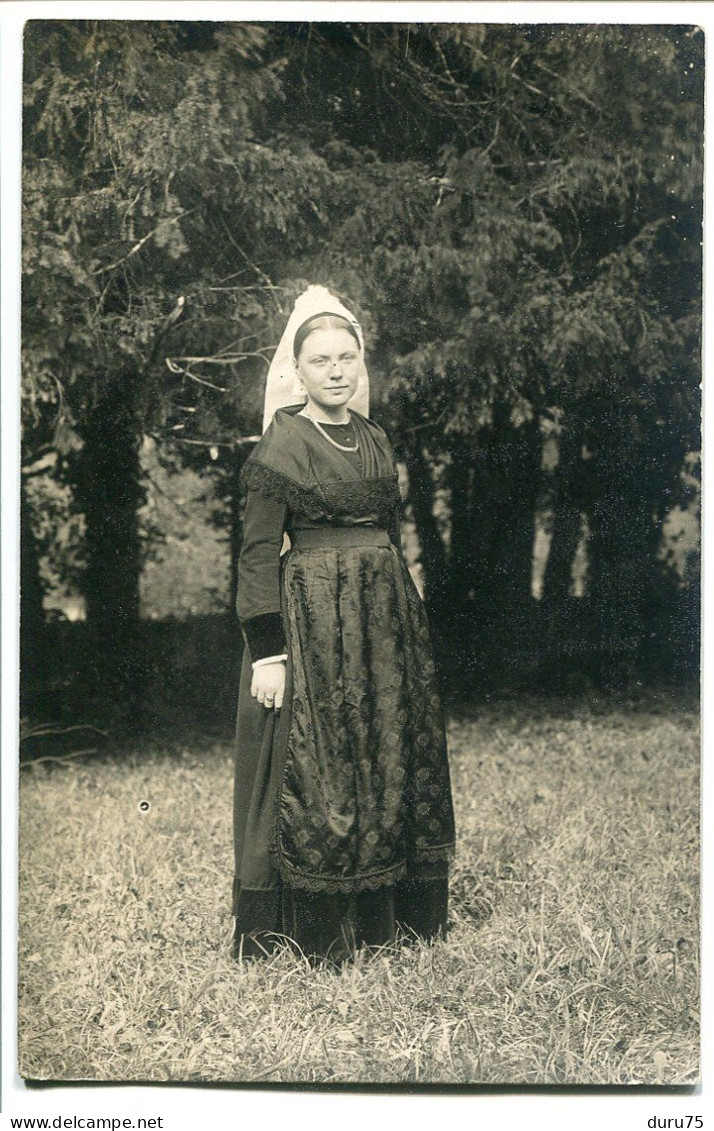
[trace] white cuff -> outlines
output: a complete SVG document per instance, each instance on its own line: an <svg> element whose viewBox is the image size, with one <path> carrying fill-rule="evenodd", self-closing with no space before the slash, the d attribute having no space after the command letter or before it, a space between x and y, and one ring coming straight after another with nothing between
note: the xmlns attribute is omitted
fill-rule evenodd
<svg viewBox="0 0 714 1131"><path fill-rule="evenodd" d="M263 658L253 662L252 665L252 669L265 665L285 661L287 661L287 654L283 654Z"/></svg>

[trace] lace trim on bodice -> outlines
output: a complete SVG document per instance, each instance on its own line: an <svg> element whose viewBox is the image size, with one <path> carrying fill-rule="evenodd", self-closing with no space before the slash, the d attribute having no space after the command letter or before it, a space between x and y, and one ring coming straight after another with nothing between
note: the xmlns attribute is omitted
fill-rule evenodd
<svg viewBox="0 0 714 1131"><path fill-rule="evenodd" d="M331 516L375 512L387 519L400 503L397 475L334 481L315 488L309 488L296 483L288 477L254 460L250 460L244 467L242 477L247 487L285 503L293 514L314 520Z"/></svg>
<svg viewBox="0 0 714 1131"><path fill-rule="evenodd" d="M286 504L291 511L300 513L309 518L322 518L326 508L309 489L298 484L288 477L254 460L249 460L242 470L241 477L248 489L257 491L267 498L273 498Z"/></svg>

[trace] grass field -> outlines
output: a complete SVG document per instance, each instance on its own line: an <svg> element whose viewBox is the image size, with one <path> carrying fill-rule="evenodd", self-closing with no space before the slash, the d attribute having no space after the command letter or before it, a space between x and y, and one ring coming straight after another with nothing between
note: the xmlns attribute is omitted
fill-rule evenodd
<svg viewBox="0 0 714 1131"><path fill-rule="evenodd" d="M533 1084L685 1084L698 1078L698 720L695 712L651 700L647 705L494 703L449 726L459 839L452 886L452 929L446 944L408 947L357 960L339 973L311 967L284 950L262 963L239 965L229 957L231 755L229 744L214 739L158 742L59 765L44 763L21 770L20 917L20 1071L34 1079Z"/></svg>

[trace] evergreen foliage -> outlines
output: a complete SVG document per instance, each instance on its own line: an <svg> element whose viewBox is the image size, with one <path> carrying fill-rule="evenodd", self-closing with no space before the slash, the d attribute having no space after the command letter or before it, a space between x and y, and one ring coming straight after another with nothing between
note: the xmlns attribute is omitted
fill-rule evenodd
<svg viewBox="0 0 714 1131"><path fill-rule="evenodd" d="M665 515L691 491L682 475L686 454L698 448L701 233L703 34L677 26L73 22L29 23L26 44L25 175L25 444L32 459L54 448L86 521L85 590L92 619L104 634L136 618L143 551L137 515L142 499L137 452L142 433L174 444L199 472L215 474L227 501L234 561L238 548L237 470L259 425L263 372L293 298L306 282L319 280L348 297L366 326L376 401L410 470L410 505L419 532L428 601L445 653L457 645L466 677L513 679L513 671L496 663L516 651L528 674L548 654L560 673L576 648L597 656L599 671L629 676L693 661L697 614L659 552ZM552 539L542 602L532 598L531 563L536 508L552 510ZM573 598L571 575L584 521L589 531L587 597ZM544 439L558 454L545 466Z"/></svg>

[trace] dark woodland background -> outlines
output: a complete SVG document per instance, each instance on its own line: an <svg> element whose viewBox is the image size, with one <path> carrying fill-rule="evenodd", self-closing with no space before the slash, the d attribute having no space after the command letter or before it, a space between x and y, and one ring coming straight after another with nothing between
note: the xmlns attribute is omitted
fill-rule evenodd
<svg viewBox="0 0 714 1131"><path fill-rule="evenodd" d="M294 298L310 281L326 284L350 304L366 328L374 416L390 431L404 472L406 552L421 577L447 691L459 698L687 686L697 677L699 609L698 494L703 107L703 33L678 26L529 26L52 21L27 23L25 35L22 554L22 659L26 754L41 753L43 737L109 719L146 727L180 722L227 728L233 715L241 639L232 610L241 525L240 470L260 430L264 376Z"/></svg>

